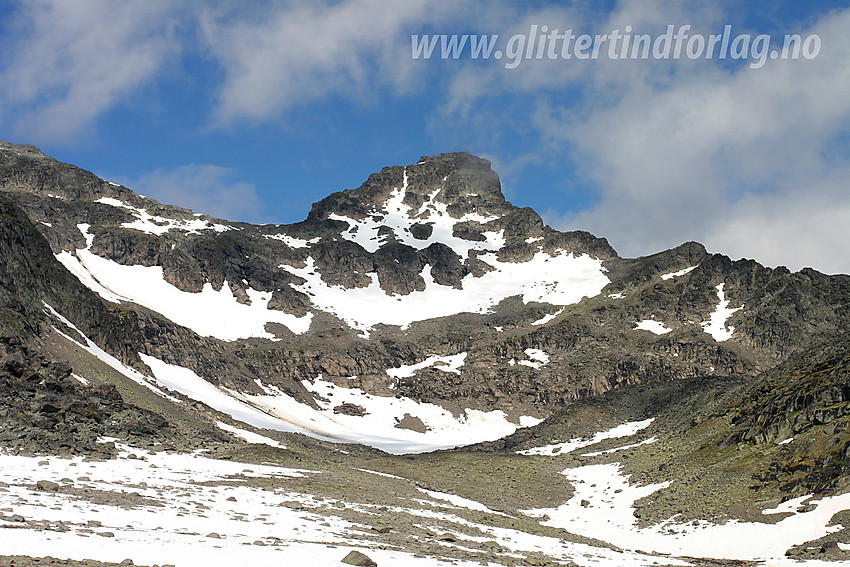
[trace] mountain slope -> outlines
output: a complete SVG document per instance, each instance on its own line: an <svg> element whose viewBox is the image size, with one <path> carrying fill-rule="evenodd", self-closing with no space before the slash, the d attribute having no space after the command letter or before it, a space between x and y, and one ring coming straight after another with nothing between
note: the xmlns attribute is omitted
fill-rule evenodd
<svg viewBox="0 0 850 567"><path fill-rule="evenodd" d="M606 241L583 232L560 233L546 226L535 212L507 204L487 160L461 153L424 157L415 164L385 168L356 189L338 192L315 204L305 220L292 225L253 226L216 219L158 203L41 154L35 147L0 145L0 188L22 209L48 241L56 259L100 297L103 315L79 312L73 301L55 308L95 343L160 382L227 412L272 414L267 426L365 442L381 432L378 446L421 449L496 438L547 416L563 404L626 385L711 376L739 379L754 375L833 335L847 324L850 277L765 268L752 261L733 262L692 242L647 258L621 259Z"/></svg>

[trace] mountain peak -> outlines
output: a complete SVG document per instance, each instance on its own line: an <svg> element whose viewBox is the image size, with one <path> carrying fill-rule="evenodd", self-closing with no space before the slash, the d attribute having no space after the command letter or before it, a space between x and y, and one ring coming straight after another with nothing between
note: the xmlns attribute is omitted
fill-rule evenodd
<svg viewBox="0 0 850 567"><path fill-rule="evenodd" d="M33 145L25 144L18 145L0 139L0 151L7 151L20 154L27 154L35 156L47 157L39 148Z"/></svg>
<svg viewBox="0 0 850 567"><path fill-rule="evenodd" d="M358 220L391 212L387 207L412 216L426 219L432 215L435 208L443 208L451 218L460 219L475 212L484 217L507 213L513 207L504 200L498 175L491 169L490 161L465 152L422 156L419 162L405 166L389 166L372 175L358 188L334 193L314 204L307 221L326 220L332 215L349 217Z"/></svg>
<svg viewBox="0 0 850 567"><path fill-rule="evenodd" d="M61 162L45 154L34 145L21 145L0 141L0 185L43 197L47 196L77 200L94 201L100 198L112 198L127 202L142 203L144 199L127 188L101 179L92 173L70 164Z"/></svg>

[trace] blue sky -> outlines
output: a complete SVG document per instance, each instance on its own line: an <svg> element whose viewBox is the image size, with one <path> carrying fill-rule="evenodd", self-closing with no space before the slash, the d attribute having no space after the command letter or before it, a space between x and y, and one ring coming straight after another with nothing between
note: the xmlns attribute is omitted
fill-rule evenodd
<svg viewBox="0 0 850 567"><path fill-rule="evenodd" d="M442 2L437 0L255 3L249 8L227 1L196 3L138 0L120 2L0 1L0 140L38 145L45 152L158 199L233 220L286 223L303 219L313 202L336 190L356 187L381 166L414 163L421 155L463 150L487 157L501 176L505 195L516 205L533 207L555 229L585 229L606 238L625 257L651 253L691 240L702 241L710 250L798 269L808 265L825 272L850 272L850 34L850 5L846 2L670 2L659 0L608 2ZM771 35L772 46L781 44L783 34L818 35L820 48L813 59L769 60L753 69L753 59L525 60L510 70L501 59L413 59L410 34L499 34L501 51L510 37L543 27L600 35L625 27L657 37L669 26L691 25L690 34L715 35L731 24L734 34Z"/></svg>

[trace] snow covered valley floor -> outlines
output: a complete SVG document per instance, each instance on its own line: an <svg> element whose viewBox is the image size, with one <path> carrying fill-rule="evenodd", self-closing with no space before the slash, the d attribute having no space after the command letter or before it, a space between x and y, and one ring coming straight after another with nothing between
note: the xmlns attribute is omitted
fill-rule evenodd
<svg viewBox="0 0 850 567"><path fill-rule="evenodd" d="M323 468L297 468L210 458L198 453L151 452L119 444L119 457L104 461L76 458L0 455L0 549L6 555L37 555L118 562L130 559L137 564L192 566L293 564L294 559L319 565L336 565L352 550L359 550L381 565L411 565L546 564L551 561L589 565L661 565L682 563L640 553L622 553L546 527L515 512L493 510L478 502L428 488L422 483L377 470L325 463ZM285 449L267 449L265 456L286 455ZM390 468L393 463L381 460L374 463Z"/></svg>
<svg viewBox="0 0 850 567"><path fill-rule="evenodd" d="M765 522L668 522L641 528L632 512L636 501L665 488L665 484L643 485L632 481L610 457L618 451L587 451L591 448L627 448L648 437L645 422L634 422L595 434L588 444L575 443L563 455L456 452L401 456L360 454L350 445L311 454L304 446L271 446L266 438L229 426L236 437L248 436L254 443L237 442L215 451L174 452L146 450L117 443L118 458L105 460L0 454L0 555L24 555L120 562L130 559L137 565L214 566L249 565L336 565L354 549L382 566L517 565L835 565L819 559L796 561L783 555L787 548L843 529L830 521L835 513L850 508L850 494L818 499L797 498L764 511ZM578 458L587 464L563 469L564 461ZM837 553L850 551L845 532Z"/></svg>

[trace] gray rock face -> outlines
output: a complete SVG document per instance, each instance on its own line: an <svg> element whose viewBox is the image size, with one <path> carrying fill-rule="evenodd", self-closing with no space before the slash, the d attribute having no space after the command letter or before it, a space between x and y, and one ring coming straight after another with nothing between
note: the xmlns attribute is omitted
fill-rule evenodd
<svg viewBox="0 0 850 567"><path fill-rule="evenodd" d="M16 337L0 337L0 444L30 453L86 454L109 455L115 451L113 443L97 443L99 437L108 436L125 438L129 436L149 442L156 440L167 442L176 433L162 416L126 403L114 386L106 385L91 388L83 386L70 377L71 369L66 366L49 362L26 346ZM59 490L59 484L42 479L37 485L37 490L53 492Z"/></svg>

